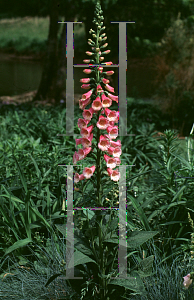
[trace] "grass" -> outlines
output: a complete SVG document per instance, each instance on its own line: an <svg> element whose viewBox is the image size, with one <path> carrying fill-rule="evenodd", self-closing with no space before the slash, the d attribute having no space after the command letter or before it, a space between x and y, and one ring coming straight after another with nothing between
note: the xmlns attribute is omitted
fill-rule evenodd
<svg viewBox="0 0 194 300"><path fill-rule="evenodd" d="M66 291L66 299L76 299L77 295L76 286L72 287L68 283L57 279L45 288L45 284L49 277L60 271L65 252L65 244L60 232L56 230L55 224L65 225L65 215L63 209L66 196L66 181L67 177L65 168L58 167L58 164L72 164L72 159L75 149L75 140L71 137L57 136L58 133L65 134L66 124L66 110L64 106L35 108L26 103L16 107L3 105L0 111L1 130L0 135L0 225L1 233L0 238L1 274L18 272L14 275L7 274L1 282L0 292L9 299L31 299L61 299L58 294ZM136 168L127 168L127 175L128 233L131 229L146 230L145 225L147 221L153 230L162 229L158 238L145 243L143 247L147 257L155 254L154 267L155 275L143 279L150 299L165 299L168 291L169 300L181 299L188 300L193 298L192 285L188 292L184 290L182 277L193 271L192 262L188 260L191 228L187 225L187 211L193 212L193 179L179 178L175 183L174 172L178 170L181 177L194 177L192 163L183 160L183 152L187 161L187 149L183 146L179 147L173 139L172 131L166 132L166 138L158 141L152 137L154 130L162 131L169 121L160 115L155 107L150 104L143 108L141 103L136 100L136 111L130 98L128 104L128 133L135 133L137 136L120 137L122 146L122 162L127 165L136 164ZM33 241L22 248L18 248L3 257L6 251L16 242L31 236ZM130 269L140 265L139 260L143 259L141 246L137 255L133 254L129 257ZM76 122L80 116L80 108L75 107L75 133L80 134ZM91 201L92 193L85 193L84 200L84 207ZM137 295L131 295L128 290L125 295L126 299L140 300ZM80 226L79 218L84 222L78 212L78 218L75 217L75 227ZM82 196L75 192L74 201L83 200ZM55 234L51 237L51 228L55 228ZM170 223L164 227L162 223ZM114 194L110 192L109 199ZM24 266L31 269L20 268ZM158 146L163 145L163 150ZM159 241L163 241L162 247ZM146 121L147 118L153 121ZM89 161L84 162L88 165Z"/></svg>
<svg viewBox="0 0 194 300"><path fill-rule="evenodd" d="M49 17L25 17L23 18L1 19L0 22L0 49L6 52L14 52L20 54L36 54L40 53L45 52L46 48L46 44L48 36L49 26ZM81 25L75 25L75 30L74 34L75 42L75 50L81 48L85 43L85 38L84 40L85 35L84 28L81 23ZM59 24L59 31L58 35L59 37L62 29L62 24Z"/></svg>

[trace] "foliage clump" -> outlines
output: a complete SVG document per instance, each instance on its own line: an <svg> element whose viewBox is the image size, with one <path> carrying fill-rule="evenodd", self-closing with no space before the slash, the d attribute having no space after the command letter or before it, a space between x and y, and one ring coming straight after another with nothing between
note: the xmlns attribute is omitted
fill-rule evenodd
<svg viewBox="0 0 194 300"><path fill-rule="evenodd" d="M194 114L194 46L193 42L194 40L194 24L190 18L182 20L180 18L180 12L178 17L166 31L165 35L161 41L158 54L155 58L155 65L158 72L158 75L155 82L157 86L157 91L153 98L159 101L161 109L171 116L173 128L176 128L180 130L181 135L188 135L192 124L192 117Z"/></svg>

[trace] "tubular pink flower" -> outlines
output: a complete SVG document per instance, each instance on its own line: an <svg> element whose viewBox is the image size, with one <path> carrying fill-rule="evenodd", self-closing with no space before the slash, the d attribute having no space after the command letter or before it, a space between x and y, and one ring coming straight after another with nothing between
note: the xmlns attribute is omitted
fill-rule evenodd
<svg viewBox="0 0 194 300"><path fill-rule="evenodd" d="M110 145L113 147L121 147L121 141L120 140L116 141L118 142L110 141Z"/></svg>
<svg viewBox="0 0 194 300"><path fill-rule="evenodd" d="M118 96L115 96L109 93L108 92L108 97L112 100L117 102L118 104Z"/></svg>
<svg viewBox="0 0 194 300"><path fill-rule="evenodd" d="M97 89L97 94L99 92L103 92L103 90L100 84L99 86L98 84Z"/></svg>
<svg viewBox="0 0 194 300"><path fill-rule="evenodd" d="M93 110L95 111L99 111L102 107L102 105L100 97L98 97L93 101L92 106Z"/></svg>
<svg viewBox="0 0 194 300"><path fill-rule="evenodd" d="M88 155L86 154L90 154L89 153L92 149L93 148L89 147L84 149L80 149L78 150L79 160L85 159L84 158Z"/></svg>
<svg viewBox="0 0 194 300"><path fill-rule="evenodd" d="M192 275L188 274L184 277L183 276L184 281L183 285L184 285L187 290L188 288L192 282L192 278L191 280L190 277Z"/></svg>
<svg viewBox="0 0 194 300"><path fill-rule="evenodd" d="M103 151L107 151L110 146L110 144L109 140L102 135L100 137L100 142L98 143L98 147Z"/></svg>
<svg viewBox="0 0 194 300"><path fill-rule="evenodd" d="M100 57L99 60L102 61L104 60L104 57Z"/></svg>
<svg viewBox="0 0 194 300"><path fill-rule="evenodd" d="M93 138L93 132L89 137L85 138L81 138L81 142L83 146L83 149L87 148L91 146L91 142Z"/></svg>
<svg viewBox="0 0 194 300"><path fill-rule="evenodd" d="M107 168L108 167L112 169L116 167L116 159L108 156L109 155L104 154L104 158L107 164Z"/></svg>
<svg viewBox="0 0 194 300"><path fill-rule="evenodd" d="M114 126L114 123L116 122L112 121L109 121L110 126Z"/></svg>
<svg viewBox="0 0 194 300"><path fill-rule="evenodd" d="M105 99L107 99L106 95L104 93L100 95L102 96L101 97L102 101Z"/></svg>
<svg viewBox="0 0 194 300"><path fill-rule="evenodd" d="M90 62L90 60L89 59L85 59L84 61L83 59L83 62L89 64Z"/></svg>
<svg viewBox="0 0 194 300"><path fill-rule="evenodd" d="M90 82L90 78L83 78L79 80L81 81L79 82L84 83L89 83Z"/></svg>
<svg viewBox="0 0 194 300"><path fill-rule="evenodd" d="M73 156L73 163L74 165L78 162L76 161L79 161L79 156L77 152L75 152Z"/></svg>
<svg viewBox="0 0 194 300"><path fill-rule="evenodd" d="M110 146L107 150L108 154L113 155L113 153L114 149L113 151L114 148Z"/></svg>
<svg viewBox="0 0 194 300"><path fill-rule="evenodd" d="M104 68L100 66L99 68L98 66L98 70L102 73L103 69Z"/></svg>
<svg viewBox="0 0 194 300"><path fill-rule="evenodd" d="M112 65L114 63L110 62L106 62L103 64L108 65ZM106 54L105 52L108 51L110 50L107 50L104 52L102 52Z"/></svg>
<svg viewBox="0 0 194 300"><path fill-rule="evenodd" d="M88 51L86 51L85 53L90 56L91 56L95 53Z"/></svg>
<svg viewBox="0 0 194 300"><path fill-rule="evenodd" d="M86 138L90 136L91 132L92 131L94 126L92 125L87 128L87 127L81 129L81 134L83 138Z"/></svg>
<svg viewBox="0 0 194 300"><path fill-rule="evenodd" d="M117 113L116 111L113 111L107 108L105 108L105 113L106 115L108 120L114 122L116 122L118 120Z"/></svg>
<svg viewBox="0 0 194 300"><path fill-rule="evenodd" d="M113 157L120 157L120 156L122 152L120 147L115 147L117 148L111 147L108 148L108 153L111 155L113 155Z"/></svg>
<svg viewBox="0 0 194 300"><path fill-rule="evenodd" d="M114 94L114 88L107 84L105 86L106 90L110 91L108 92L113 92Z"/></svg>
<svg viewBox="0 0 194 300"><path fill-rule="evenodd" d="M118 181L120 177L120 174L118 170L117 169L115 170L110 169L112 168L107 168L107 171L109 175L111 178L111 180L116 181Z"/></svg>
<svg viewBox="0 0 194 300"><path fill-rule="evenodd" d="M75 139L76 141L76 147L80 144L82 143L82 138L78 138L80 139Z"/></svg>
<svg viewBox="0 0 194 300"><path fill-rule="evenodd" d="M102 116L99 116L99 119L97 123L97 127L102 130L105 130L109 125L109 121L107 120L108 119Z"/></svg>
<svg viewBox="0 0 194 300"><path fill-rule="evenodd" d="M84 89L89 89L90 88L90 84L84 84L80 87Z"/></svg>
<svg viewBox="0 0 194 300"><path fill-rule="evenodd" d="M110 75L114 74L114 71L110 70L112 71L108 71L104 72L107 74L105 75Z"/></svg>
<svg viewBox="0 0 194 300"><path fill-rule="evenodd" d="M79 118L78 121L78 127L81 129L88 126L86 125L91 121Z"/></svg>
<svg viewBox="0 0 194 300"><path fill-rule="evenodd" d="M105 98L102 102L102 106L105 108L110 107L112 104L112 100L108 98Z"/></svg>
<svg viewBox="0 0 194 300"><path fill-rule="evenodd" d="M77 183L82 180L86 178L85 177L82 173L80 176L77 172L74 177L74 183Z"/></svg>
<svg viewBox="0 0 194 300"><path fill-rule="evenodd" d="M107 132L108 132L111 139L115 139L118 135L118 130L117 126L110 126L106 128Z"/></svg>
<svg viewBox="0 0 194 300"><path fill-rule="evenodd" d="M103 107L110 107L112 104L112 100L111 99L106 97L105 94L103 94L101 95L102 103Z"/></svg>
<svg viewBox="0 0 194 300"><path fill-rule="evenodd" d="M122 163L121 162L120 158L116 157L115 156L116 161L116 165L118 166Z"/></svg>
<svg viewBox="0 0 194 300"><path fill-rule="evenodd" d="M108 84L110 81L107 79L103 78L102 81L104 84Z"/></svg>
<svg viewBox="0 0 194 300"><path fill-rule="evenodd" d="M82 71L86 74L90 74L92 71L92 69L85 69Z"/></svg>
<svg viewBox="0 0 194 300"><path fill-rule="evenodd" d="M79 99L79 108L83 110L84 110L86 106L90 104L92 102L91 98L87 98L86 100L81 99L80 101Z"/></svg>
<svg viewBox="0 0 194 300"><path fill-rule="evenodd" d="M85 100L91 96L93 91L93 89L92 89L86 93L82 95L82 99Z"/></svg>
<svg viewBox="0 0 194 300"><path fill-rule="evenodd" d="M93 166L89 168L87 167L86 166L83 172L83 176L84 175L86 179L89 179L93 174L95 170L95 166Z"/></svg>
<svg viewBox="0 0 194 300"><path fill-rule="evenodd" d="M90 121L92 118L94 111L92 107L90 109L86 110L84 110L84 112L82 114L85 120L86 120Z"/></svg>

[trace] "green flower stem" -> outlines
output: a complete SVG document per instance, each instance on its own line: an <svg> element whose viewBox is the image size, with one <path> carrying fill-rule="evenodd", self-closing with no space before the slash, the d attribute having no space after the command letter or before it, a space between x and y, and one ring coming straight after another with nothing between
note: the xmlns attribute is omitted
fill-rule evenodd
<svg viewBox="0 0 194 300"><path fill-rule="evenodd" d="M96 167L97 175L97 192L98 206L102 208L102 195L101 176L101 149L98 148L98 143L100 139L100 130L97 126L97 163ZM105 275L104 259L103 254L103 246L102 229L102 225L103 217L104 216L100 215L99 220L98 230L99 234L99 248L100 268L100 274ZM100 297L101 299L105 299L106 291L106 285L105 280L104 278L100 278ZM97 27L96 47L97 48L99 48L98 40L99 36L99 31ZM99 71L100 73L99 69L96 74L97 74L96 78L97 86L100 82L99 77ZM96 64L99 64L99 56L97 52L96 57ZM100 111L98 113L98 118L99 120Z"/></svg>

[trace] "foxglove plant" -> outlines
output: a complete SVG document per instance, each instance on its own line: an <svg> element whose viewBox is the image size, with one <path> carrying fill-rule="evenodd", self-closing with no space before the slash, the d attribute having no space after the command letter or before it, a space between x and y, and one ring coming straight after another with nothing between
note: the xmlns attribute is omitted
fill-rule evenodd
<svg viewBox="0 0 194 300"><path fill-rule="evenodd" d="M103 25L103 19L101 7L98 1L95 12L95 17L93 22L96 26L96 32L91 28L89 32L93 38L88 40L88 44L92 47L92 51L87 51L86 54L92 58L83 60L85 63L90 64L89 68L83 70L84 73L93 75L93 77L82 78L80 82L84 84L81 87L90 91L84 93L79 101L79 108L83 110L82 117L78 119L78 126L81 131L81 138L76 139L76 147L83 145L73 154L73 163L76 170L78 161L84 161L89 158L94 158L94 163L90 166L85 167L82 173L75 172L74 183L82 185L82 189L91 180L94 186L95 196L95 205L102 208L107 206L105 201L111 201L105 195L105 186L110 187L111 184L117 185L120 177L119 169L114 169L121 164L120 157L122 153L121 146L121 141L116 139L118 135L118 127L114 124L119 122L119 112L110 109L114 101L118 104L118 96L113 95L114 91L113 87L109 85L109 80L105 78L105 75L112 75L115 71L103 71L103 65L112 65L112 62L104 62L104 55L110 53L110 50L103 50L109 45L105 41L107 40L106 33L101 33L106 29ZM96 295L97 299L109 299L108 294L108 284L120 285L139 293L146 293L142 282L138 273L133 271L134 278L139 280L132 281L120 278L117 283L111 283L110 280L118 271L115 260L118 249L118 237L116 233L112 235L113 231L117 232L118 221L109 219L108 223L105 226L102 212L97 211L95 216L89 219L87 213L86 232L86 237L91 230L91 238L89 238L90 248L88 246L88 241L84 244L84 238L80 239L88 253L92 253L87 261L91 263L91 258L95 258L95 264L98 266L97 275L93 273L95 279L86 282L87 285L93 282L98 282L98 286L94 286L92 295ZM139 246L159 232L147 232L142 232L138 238L138 233L133 232L128 240L131 244L130 247L137 245ZM147 257L147 263L152 264L154 257ZM82 296L81 299L85 296L86 290L88 291L88 285ZM76 249L79 251L80 242ZM78 187L73 188L80 192ZM91 196L90 203L94 200ZM95 220L96 228L94 225L93 220ZM92 231L89 224L92 224ZM113 248L113 243L117 244ZM110 215L113 215L111 210ZM83 200L84 196L82 191ZM111 293L116 290L112 290Z"/></svg>
<svg viewBox="0 0 194 300"><path fill-rule="evenodd" d="M102 15L103 12L99 3L97 3L96 8L94 22L97 27L96 31L90 29L90 34L92 34L94 40L90 39L88 40L88 44L92 46L92 52L88 51L85 53L89 56L92 56L92 59L84 59L85 63L97 65L83 70L84 74L93 74L94 78L84 78L80 80L83 89L89 89L89 91L82 95L82 99L79 100L79 108L83 110L83 119L79 118L78 121L78 127L80 128L82 137L76 140L76 147L80 144L84 147L73 154L73 163L75 166L77 162L87 158L91 153L95 160L95 164L93 166L85 168L82 174L76 173L74 177L74 184L85 179L90 179L96 172L97 184L94 186L97 188L96 193L97 196L96 201L97 207L103 207L102 193L102 172L106 167L106 177L110 176L110 179L117 182L120 177L120 172L114 168L121 163L120 156L122 152L121 149L121 140L114 141L118 135L118 127L114 125L119 119L119 112L109 109L114 101L118 102L118 96L113 96L114 88L109 85L109 80L104 78L104 75L110 75L114 74L114 71L103 71L103 67L98 65L111 65L112 62L101 63L104 59L103 55L110 53L110 50L103 50L107 47L108 43L103 43L107 40L106 33L101 32L105 30L105 26L102 28L104 18ZM105 269L103 256L104 251L103 246L102 219L101 215L99 222L99 270L102 275L105 275ZM106 292L106 286L105 279L101 277L100 284L100 293L101 299L105 299ZM93 117L94 121L92 125L89 124ZM90 104L92 104L90 108L85 109Z"/></svg>

